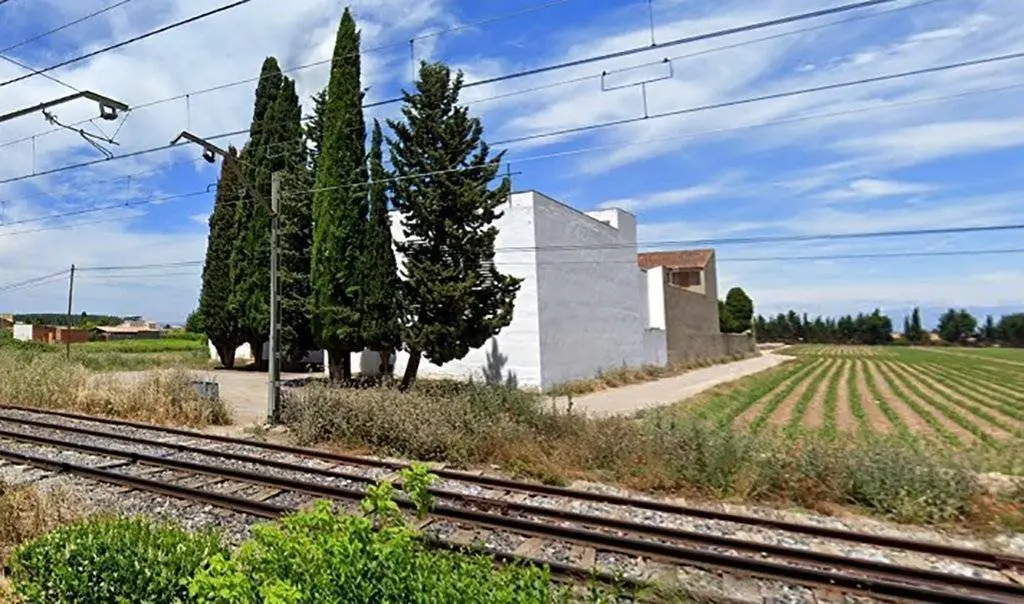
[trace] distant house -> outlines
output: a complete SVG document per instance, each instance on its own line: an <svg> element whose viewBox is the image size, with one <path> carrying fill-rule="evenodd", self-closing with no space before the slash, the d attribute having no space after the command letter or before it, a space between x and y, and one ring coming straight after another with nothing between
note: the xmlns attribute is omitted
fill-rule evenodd
<svg viewBox="0 0 1024 604"><path fill-rule="evenodd" d="M90 333L87 329L69 328L65 326L39 325L24 323L14 323L13 328L13 338L22 341L32 341L49 344L64 343L81 343L89 341Z"/></svg>
<svg viewBox="0 0 1024 604"><path fill-rule="evenodd" d="M0 314L0 332L12 332L15 324L15 320L13 314L8 314Z"/></svg>
<svg viewBox="0 0 1024 604"><path fill-rule="evenodd" d="M721 334L719 325L717 274L715 252L712 248L640 253L637 257L638 266L646 273L650 309L650 326L665 330L665 345L669 364L701 359L753 353L754 343L750 335Z"/></svg>
<svg viewBox="0 0 1024 604"><path fill-rule="evenodd" d="M158 323L145 320L141 317L126 317L120 325L114 326L98 326L93 329L97 339L106 341L115 340L138 339L158 339L163 337L163 332Z"/></svg>

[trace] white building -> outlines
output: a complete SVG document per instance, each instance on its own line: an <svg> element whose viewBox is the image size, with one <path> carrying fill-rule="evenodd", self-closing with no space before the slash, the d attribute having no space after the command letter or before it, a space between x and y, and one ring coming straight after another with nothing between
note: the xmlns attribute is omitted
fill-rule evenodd
<svg viewBox="0 0 1024 604"><path fill-rule="evenodd" d="M670 360L718 355L734 349L717 330L717 293L713 252L675 252L666 256L645 254L638 260L636 218L621 209L582 212L532 190L512 194L498 223L495 264L499 271L524 279L516 298L512 322L486 345L469 353L465 358L439 366L422 359L419 376L486 379L545 389L571 380L594 377L599 370L647 364L666 365ZM352 370L375 374L379 365L376 352L353 354ZM392 213L392 235L397 241L404 238L399 215ZM403 373L409 356L400 351L395 364L396 375ZM702 259L697 263L681 264L679 254ZM680 281L680 275L696 273L698 287L690 280ZM714 317L697 309L713 308Z"/></svg>
<svg viewBox="0 0 1024 604"><path fill-rule="evenodd" d="M584 213L534 191L513 193L497 225L495 265L500 271L523 279L515 303L513 321L484 347L470 352L464 359L437 366L424 359L419 368L419 376L444 377L470 377L513 380L521 386L546 388L574 379L593 377L600 369L666 362L664 329L649 329L646 277L637 265L636 217L617 208ZM364 353L353 358L353 368L371 372L378 366L375 353ZM404 238L399 216L392 215L392 230L396 241ZM396 360L396 374L403 372L408 356L401 352Z"/></svg>

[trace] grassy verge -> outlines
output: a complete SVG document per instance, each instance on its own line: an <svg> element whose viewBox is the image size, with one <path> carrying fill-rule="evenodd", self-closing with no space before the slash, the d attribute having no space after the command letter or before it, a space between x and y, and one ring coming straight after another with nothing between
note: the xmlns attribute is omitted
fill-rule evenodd
<svg viewBox="0 0 1024 604"><path fill-rule="evenodd" d="M624 366L619 368L601 371L593 378L576 380L557 385L551 388L548 393L553 396L577 396L637 383L642 383L679 375L696 369L734 362L759 355L755 353L750 355L738 354L711 359L703 359L673 364L665 366L657 365L645 365L637 367Z"/></svg>
<svg viewBox="0 0 1024 604"><path fill-rule="evenodd" d="M638 419L618 418L598 419L549 411L541 396L508 389L465 385L400 393L381 389L351 390L316 387L286 394L284 416L297 439L304 444L331 442L348 448L424 460L446 461L465 466L496 464L511 472L558 484L576 478L614 482L627 487L694 496L815 507L824 504L851 505L872 513L902 521L937 523L960 521L988 513L974 505L980 491L971 457L943 448L875 435L826 435L807 431L796 443L770 428L754 434L703 420L676 407L650 412ZM759 379L771 384L779 376L771 372Z"/></svg>
<svg viewBox="0 0 1024 604"><path fill-rule="evenodd" d="M190 376L183 370L154 372L134 380L105 378L91 372L80 364L66 361L58 355L42 354L26 351L0 350L0 403L91 413L167 425L187 425L197 427L229 424L231 420L229 410L223 402L201 399L193 387Z"/></svg>
<svg viewBox="0 0 1024 604"><path fill-rule="evenodd" d="M134 371L161 368L209 368L211 364L205 342L187 338L163 338L150 340L132 340L78 343L71 346L71 360L88 369L95 371ZM19 342L7 336L0 338L0 354L9 353L61 356L66 354L66 346L45 344L36 342Z"/></svg>

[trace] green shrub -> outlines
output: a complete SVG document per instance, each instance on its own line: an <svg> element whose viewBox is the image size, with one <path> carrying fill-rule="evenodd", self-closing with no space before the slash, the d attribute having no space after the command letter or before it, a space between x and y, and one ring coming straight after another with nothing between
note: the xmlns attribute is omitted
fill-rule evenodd
<svg viewBox="0 0 1024 604"><path fill-rule="evenodd" d="M142 602L153 603L178 603L187 599L190 580L207 559L226 552L217 536L209 533L192 534L172 525L152 523L142 519L98 519L64 527L26 544L16 551L11 560L12 578L18 593L26 604L74 603L78 604Z"/></svg>
<svg viewBox="0 0 1024 604"><path fill-rule="evenodd" d="M327 502L319 502L312 511L292 515L275 524L254 527L253 536L230 557L217 556L194 579L190 591L196 601L210 604L285 603L289 604L330 602L361 603L391 602L546 603L568 598L551 584L549 573L538 569L512 566L496 569L490 558L430 550L419 541L414 531L403 525L389 526L375 532L373 519L333 514Z"/></svg>

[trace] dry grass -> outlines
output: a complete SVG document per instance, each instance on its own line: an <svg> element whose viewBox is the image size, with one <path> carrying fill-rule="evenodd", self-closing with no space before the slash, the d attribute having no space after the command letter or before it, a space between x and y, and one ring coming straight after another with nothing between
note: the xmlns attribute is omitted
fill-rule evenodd
<svg viewBox="0 0 1024 604"><path fill-rule="evenodd" d="M601 371L593 378L576 380L553 386L548 393L553 396L577 396L632 384L648 382L668 377L676 376L697 369L734 362L755 356L757 353L751 355L737 354L711 359L700 359L664 366L651 364L637 367L624 366L620 368Z"/></svg>
<svg viewBox="0 0 1024 604"><path fill-rule="evenodd" d="M0 403L65 410L116 417L166 425L185 425L197 427L230 424L230 411L223 402L205 400L199 397L192 385L190 375L184 370L173 370L150 373L137 380L110 378L94 374L80 365L50 354L35 354L30 352L0 351Z"/></svg>
<svg viewBox="0 0 1024 604"><path fill-rule="evenodd" d="M65 491L57 489L51 490L43 490L30 486L7 486L0 481L0 564L4 561L18 545L72 521L77 517L73 500Z"/></svg>
<svg viewBox="0 0 1024 604"><path fill-rule="evenodd" d="M548 411L541 396L509 389L465 386L400 393L385 389L345 390L320 386L286 394L284 416L297 439L305 444L331 442L345 447L424 460L445 461L465 466L496 464L511 472L558 484L577 478L610 482L637 489L700 497L795 505L815 509L823 505L852 506L886 517L912 522L937 523L984 519L988 512L975 505L981 489L970 464L942 450L879 437L826 438L809 435L798 444L768 429L756 435L707 422L658 412L639 418L592 418Z"/></svg>

